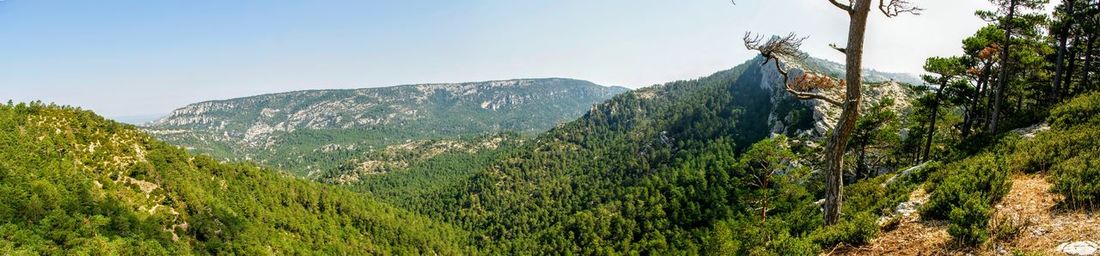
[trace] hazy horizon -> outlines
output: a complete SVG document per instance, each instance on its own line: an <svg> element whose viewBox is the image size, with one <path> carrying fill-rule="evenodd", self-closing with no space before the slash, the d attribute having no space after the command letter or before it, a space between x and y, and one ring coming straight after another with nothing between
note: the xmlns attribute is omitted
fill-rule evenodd
<svg viewBox="0 0 1100 256"><path fill-rule="evenodd" d="M520 78L559 77L586 80L602 85L634 88L703 76L741 63L755 55L741 45L741 35L748 30L762 34L798 33L810 37L802 48L814 56L838 62L841 58L827 43L842 42L847 28L845 15L824 1L739 1L737 6L725 0L674 3L663 1L502 1L434 2L332 1L297 3L250 1L125 2L39 1L11 0L0 2L0 52L0 99L20 101L38 100L82 107L116 119L161 115L190 103L296 90L358 88L427 83L464 82ZM922 16L904 16L888 20L877 14L869 26L865 62L867 68L887 72L919 73L925 57L960 54L959 42L985 23L973 15L974 9L989 9L987 0L962 1L937 0L917 3L927 9ZM798 13L797 18L781 18L783 13Z"/></svg>

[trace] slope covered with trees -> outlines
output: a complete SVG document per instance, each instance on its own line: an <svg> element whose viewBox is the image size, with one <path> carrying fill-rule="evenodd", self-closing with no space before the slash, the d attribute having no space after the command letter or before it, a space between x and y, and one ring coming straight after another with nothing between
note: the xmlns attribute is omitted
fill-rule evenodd
<svg viewBox="0 0 1100 256"><path fill-rule="evenodd" d="M442 84L426 84L360 89L299 91L197 103L176 110L168 116L149 124L145 129L162 140L223 159L248 160L303 176L313 177L336 168L348 160L391 145L406 143L411 140L449 139L503 132L534 134L547 130L559 123L575 119L594 105L628 89L620 87L605 87L581 80L549 78Z"/></svg>
<svg viewBox="0 0 1100 256"><path fill-rule="evenodd" d="M916 200L908 203L921 204L920 215L925 221L912 222L920 232L931 233L942 230L950 244L911 238L905 242L924 246L887 249L891 244L879 244L856 250L884 254L917 250L934 253L984 252L1002 254L1006 252L1053 254L1057 243L1100 239L1095 232L1080 232L1097 229L1095 222L1096 169L1094 161L1097 145L1096 111L1100 108L1095 75L1099 71L1093 62L1097 54L1092 42L1100 33L1096 26L1100 12L1100 3L1093 1L1061 1L1050 14L1041 12L1050 1L1018 0L992 0L995 10L978 10L977 15L990 23L962 41L962 56L930 57L924 68L930 73L925 79L936 86L915 101L907 136L897 143L910 156L899 159L906 165L922 164L929 180L919 189L928 193L927 202ZM947 225L940 229L935 227L935 221L945 221ZM928 244L945 244L950 246L926 248ZM1016 199L1026 198L1030 201L1008 201L1010 195ZM1073 222L1072 229L1063 228L1063 223Z"/></svg>
<svg viewBox="0 0 1100 256"><path fill-rule="evenodd" d="M674 82L627 92L597 106L582 118L552 130L504 154L457 188L432 196L453 203L419 209L427 215L455 223L471 231L476 245L494 253L651 253L660 254L680 252L695 253L722 250L730 253L775 252L807 253L832 244L869 239L875 213L893 205L868 198L908 192L903 189L868 187L854 197L868 205L846 217L841 228L823 229L816 200L821 198L822 184L810 167L819 164L815 159L803 159L821 148L807 138L772 138L774 117L785 121L791 136L814 125L797 119L813 120L813 107L772 91L772 74L761 68L762 58L757 58L733 69L695 80Z"/></svg>
<svg viewBox="0 0 1100 256"><path fill-rule="evenodd" d="M155 140L133 127L106 120L88 111L39 103L0 105L0 195L0 253L87 254L136 254L141 255L174 254L390 254L459 254L466 252L464 231L352 192L286 176L275 171L241 163L221 163L209 157L192 155L177 147Z"/></svg>

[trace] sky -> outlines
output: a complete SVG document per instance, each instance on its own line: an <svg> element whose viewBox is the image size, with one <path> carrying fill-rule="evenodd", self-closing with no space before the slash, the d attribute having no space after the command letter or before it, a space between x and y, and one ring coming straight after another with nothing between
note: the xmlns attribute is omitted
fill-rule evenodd
<svg viewBox="0 0 1100 256"><path fill-rule="evenodd" d="M35 100L82 107L109 117L121 119L161 115L189 103L303 89L358 88L434 82L461 82L520 78L563 77L634 88L700 77L735 66L755 56L741 44L743 33L784 34L793 32L809 37L802 48L813 56L839 61L844 57L827 46L830 42L843 45L847 31L847 16L824 0L738 0L735 6L727 0L464 0L352 0L280 1L258 0L98 0L0 0L0 100L30 101ZM882 71L918 73L926 57L961 54L960 41L986 23L973 16L974 10L991 8L986 0L916 0L926 11L921 15L888 19L875 12L868 26L864 66Z"/></svg>

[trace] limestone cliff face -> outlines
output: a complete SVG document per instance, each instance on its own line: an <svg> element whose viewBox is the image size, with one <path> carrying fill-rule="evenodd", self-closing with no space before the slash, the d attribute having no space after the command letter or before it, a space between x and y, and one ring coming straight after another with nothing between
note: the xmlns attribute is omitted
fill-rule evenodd
<svg viewBox="0 0 1100 256"><path fill-rule="evenodd" d="M547 130L560 123L570 121L584 114L591 106L628 90L621 87L607 87L580 80L549 78L442 84L423 84L361 89L299 91L197 103L185 106L143 128L146 132L170 143L229 160L250 160L300 174L304 174L337 166L352 156L388 145L405 143L409 140L436 139L504 132L535 133Z"/></svg>
<svg viewBox="0 0 1100 256"><path fill-rule="evenodd" d="M464 126L463 122L478 126L469 129L503 130L524 132L549 129L557 122L577 117L591 106L627 89L616 87L604 87L584 81L554 78L550 79L525 79L453 84L427 84L347 90L322 90L291 92L256 96L236 99L196 103L176 110L169 115L150 123L146 130L171 141L176 137L186 134L205 140L238 144L253 147L263 147L281 134L302 130L321 130L375 128L432 129L434 125Z"/></svg>
<svg viewBox="0 0 1100 256"><path fill-rule="evenodd" d="M760 87L769 93L771 102L775 107L767 120L773 134L803 135L810 136L823 136L836 125L841 111L840 107L818 100L798 100L793 97L785 90L783 78L771 63L762 67ZM905 74L886 73L870 70L864 70L863 101L861 105L865 109L882 100L888 98L894 99L894 109L900 113L908 111L913 94L903 83L911 84L918 82L913 76ZM790 77L793 79L803 74L806 70L810 70L814 73L838 77L844 72L844 65L820 59L810 58L801 62L787 62L785 66L789 68ZM844 94L843 88L819 92L838 100L843 98ZM791 106L802 106L810 110L809 119L792 110Z"/></svg>

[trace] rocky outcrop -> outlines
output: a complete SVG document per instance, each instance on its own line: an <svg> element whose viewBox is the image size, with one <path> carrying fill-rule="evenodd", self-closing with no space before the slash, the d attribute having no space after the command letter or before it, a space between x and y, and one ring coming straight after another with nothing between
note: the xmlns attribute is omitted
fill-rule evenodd
<svg viewBox="0 0 1100 256"><path fill-rule="evenodd" d="M176 110L167 116L147 124L146 131L170 141L181 141L185 135L201 141L232 142L243 146L260 147L271 142L280 134L293 132L297 130L348 129L393 126L408 126L413 123L431 122L454 117L449 114L474 114L491 111L493 115L515 115L488 121L490 129L514 124L518 130L546 130L555 123L524 122L533 115L552 115L565 119L578 116L591 105L625 91L625 88L600 86L584 81L554 78L550 79L527 79L447 84L427 84L347 90L322 90L281 93L226 100L197 103Z"/></svg>
<svg viewBox="0 0 1100 256"><path fill-rule="evenodd" d="M502 132L540 132L583 115L591 106L629 89L619 87L605 87L585 81L559 78L543 79L522 79L480 82L424 84L358 89L297 91L191 104L143 127L146 132L170 143L231 160L252 160L264 163L271 161L293 161L297 166L274 166L283 169L314 169L313 159L334 160L324 154L346 154L350 151L386 145L407 139L440 138Z"/></svg>
<svg viewBox="0 0 1100 256"><path fill-rule="evenodd" d="M810 136L822 136L836 125L841 111L840 107L828 103L821 100L798 100L792 97L785 89L785 81L771 63L762 68L762 75L760 87L769 93L771 102L775 109L768 118L772 134L782 134ZM913 93L905 84L917 81L910 75L904 74L886 73L865 69L864 74L863 97L862 107L865 109L876 103L888 98L894 99L894 110L903 113L909 109ZM844 72L843 65L816 58L809 58L803 61L783 63L789 70L791 80L801 76L807 69L813 73L834 76L838 76ZM811 110L812 127L790 127L799 123L798 116L788 108L779 107L785 104L792 104L807 107ZM838 100L844 96L843 87L819 92Z"/></svg>
<svg viewBox="0 0 1100 256"><path fill-rule="evenodd" d="M1060 244L1056 249L1060 252L1064 253L1067 255L1079 255L1083 256L1092 255L1096 255L1100 249L1100 244L1090 241L1078 241L1074 242L1068 242Z"/></svg>

